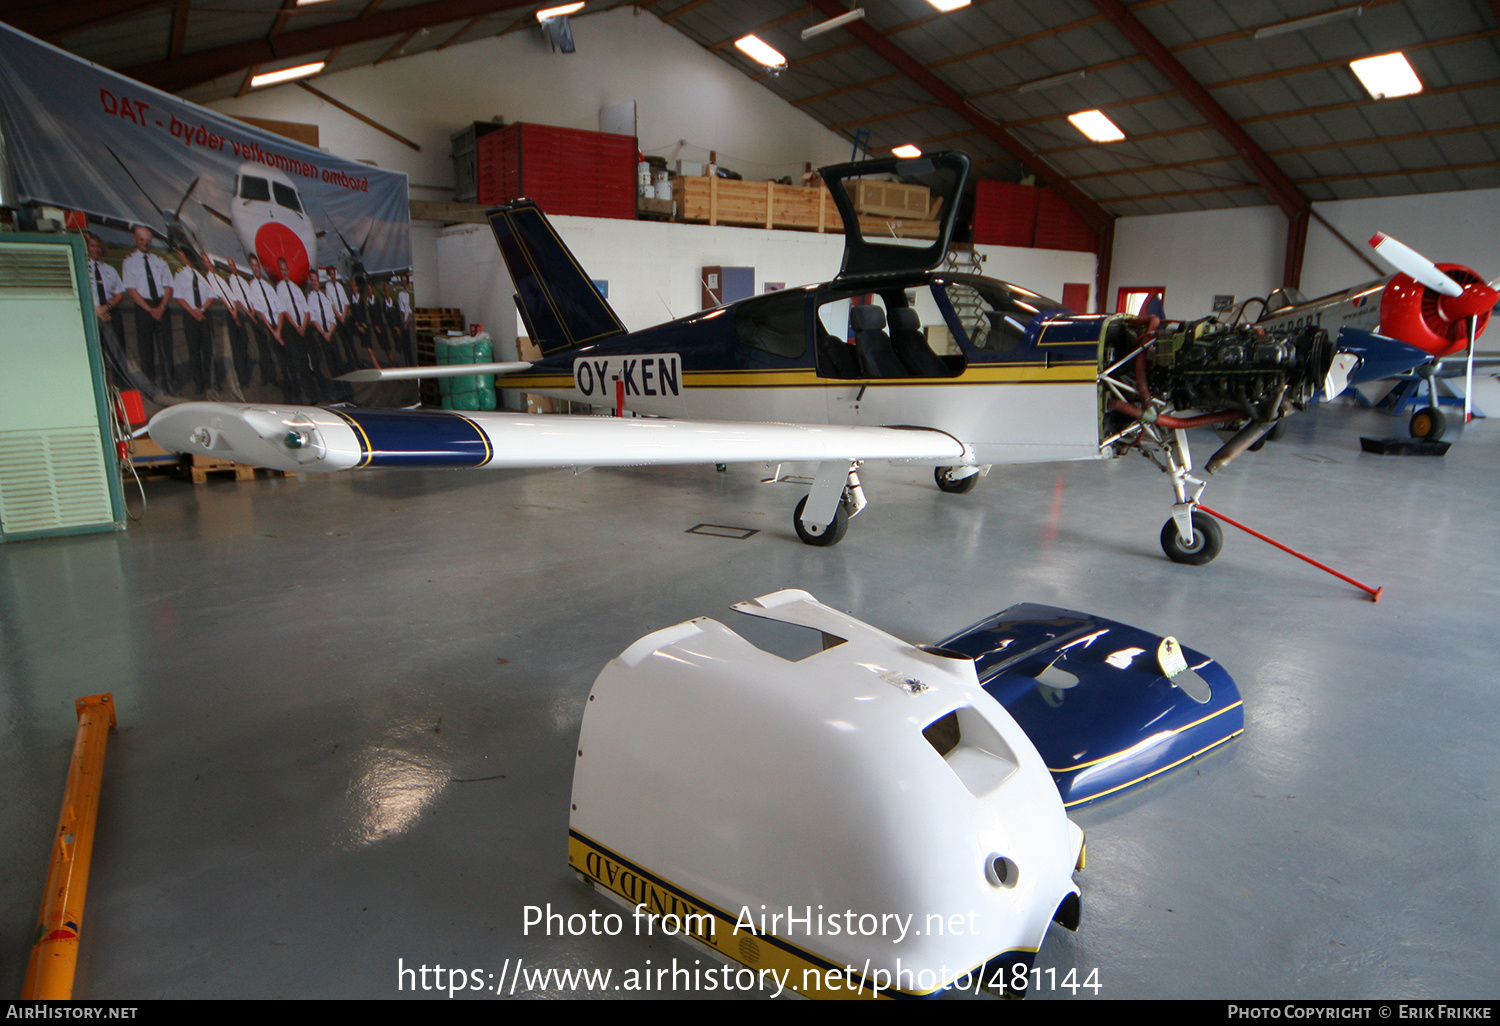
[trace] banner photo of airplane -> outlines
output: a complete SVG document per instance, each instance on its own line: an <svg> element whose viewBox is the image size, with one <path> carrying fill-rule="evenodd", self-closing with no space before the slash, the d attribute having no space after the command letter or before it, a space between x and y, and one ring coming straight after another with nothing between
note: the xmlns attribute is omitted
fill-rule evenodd
<svg viewBox="0 0 1500 1026"><path fill-rule="evenodd" d="M410 221L407 176L322 152L155 90L0 24L0 119L22 211L22 228L49 215L89 234L89 281L110 376L119 387L139 389L155 405L198 398L302 402L350 400L400 402L415 398L410 383L355 387L329 379L358 369L413 363Z"/></svg>

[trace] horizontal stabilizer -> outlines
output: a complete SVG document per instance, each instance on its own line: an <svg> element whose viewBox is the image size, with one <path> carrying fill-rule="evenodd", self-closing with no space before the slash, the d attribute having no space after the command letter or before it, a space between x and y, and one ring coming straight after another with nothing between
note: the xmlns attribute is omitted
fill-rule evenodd
<svg viewBox="0 0 1500 1026"><path fill-rule="evenodd" d="M470 375L501 375L521 372L530 368L532 363L525 361L510 362L496 362L477 364L459 364L363 369L339 376L333 380L351 382L368 382L465 376Z"/></svg>

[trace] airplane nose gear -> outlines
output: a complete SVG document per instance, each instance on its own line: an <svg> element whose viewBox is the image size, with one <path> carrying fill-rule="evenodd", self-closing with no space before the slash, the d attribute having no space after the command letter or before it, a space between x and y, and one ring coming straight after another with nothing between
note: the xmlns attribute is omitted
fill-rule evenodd
<svg viewBox="0 0 1500 1026"><path fill-rule="evenodd" d="M1190 534L1186 537L1182 532L1181 525L1175 515L1164 524L1160 539L1163 551L1174 562L1190 565L1203 565L1213 560L1221 550L1223 542L1222 530L1210 515L1191 509L1189 518Z"/></svg>
<svg viewBox="0 0 1500 1026"><path fill-rule="evenodd" d="M1167 556L1176 562L1199 566L1210 562L1222 548L1222 532L1212 517L1196 512L1206 482L1193 476L1186 429L1203 426L1221 426L1236 433L1209 460L1206 469L1214 474L1244 452L1256 448L1280 427L1286 414L1302 409L1326 382L1336 354L1326 332L1308 325L1278 330L1224 325L1209 319L1152 337L1117 333L1101 346L1099 376L1102 408L1101 453L1118 456L1134 448L1171 477L1175 500L1173 516L1163 527L1160 541Z"/></svg>

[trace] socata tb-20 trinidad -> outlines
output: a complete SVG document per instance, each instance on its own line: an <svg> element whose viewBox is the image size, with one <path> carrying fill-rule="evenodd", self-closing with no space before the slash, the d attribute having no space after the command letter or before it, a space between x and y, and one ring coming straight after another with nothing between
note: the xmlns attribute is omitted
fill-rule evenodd
<svg viewBox="0 0 1500 1026"><path fill-rule="evenodd" d="M639 418L195 403L172 406L153 417L150 434L165 447L284 470L329 471L368 467L528 468L710 463L816 463L811 489L794 510L795 531L808 545L834 545L866 503L856 468L867 460L931 466L943 491L966 492L995 464L1115 457L1138 450L1170 476L1175 500L1161 545L1178 562L1205 564L1218 553L1222 536L1211 516L1196 509L1205 482L1193 476L1186 429L1210 425L1231 436L1207 463L1212 472L1256 443L1314 397L1336 395L1350 382L1382 377L1427 361L1427 352L1368 332L1342 333L1336 342L1319 326L1227 326L1209 319L1152 332L1142 317L1076 314L1027 289L989 278L941 271L970 167L965 154L945 153L918 158L869 160L821 170L846 229L842 270L831 282L761 295L636 332L628 332L534 203L523 199L491 211L490 221L516 287L522 319L543 356L532 362L358 371L357 380L496 372L497 385L609 407L621 400ZM847 184L872 174L922 182L941 199L938 237L927 245L864 237Z"/></svg>

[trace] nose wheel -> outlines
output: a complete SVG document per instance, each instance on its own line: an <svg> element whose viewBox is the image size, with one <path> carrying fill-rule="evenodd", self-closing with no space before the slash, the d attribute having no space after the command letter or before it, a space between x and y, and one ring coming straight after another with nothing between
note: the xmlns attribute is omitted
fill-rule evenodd
<svg viewBox="0 0 1500 1026"><path fill-rule="evenodd" d="M1188 565L1203 565L1212 561L1221 552L1223 541L1222 530L1212 516L1196 510L1191 513L1192 540L1183 540L1175 519L1168 519L1163 527L1160 538L1162 548L1168 558L1175 562Z"/></svg>

